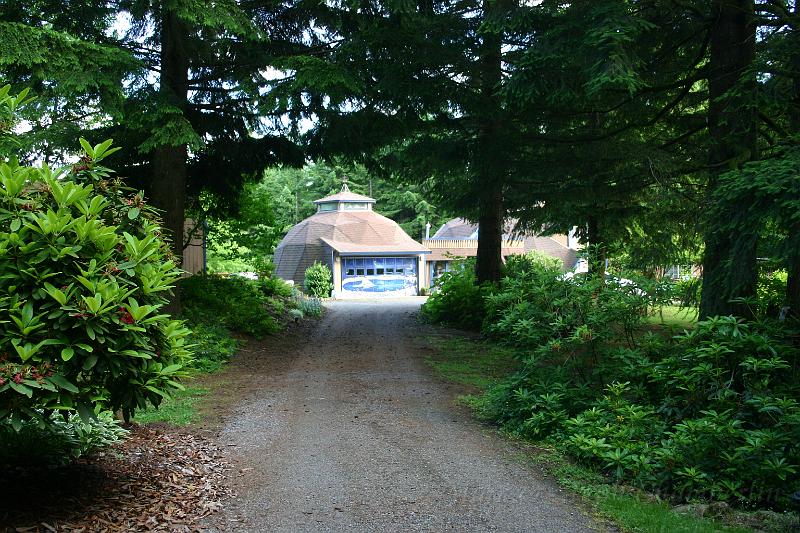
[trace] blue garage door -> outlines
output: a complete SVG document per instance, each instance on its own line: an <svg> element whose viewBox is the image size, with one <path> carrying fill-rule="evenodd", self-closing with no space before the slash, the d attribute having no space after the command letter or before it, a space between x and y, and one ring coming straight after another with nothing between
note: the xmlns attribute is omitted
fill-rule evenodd
<svg viewBox="0 0 800 533"><path fill-rule="evenodd" d="M344 257L342 272L342 291L349 293L364 293L368 295L384 296L389 295L417 295L417 261L415 257Z"/></svg>

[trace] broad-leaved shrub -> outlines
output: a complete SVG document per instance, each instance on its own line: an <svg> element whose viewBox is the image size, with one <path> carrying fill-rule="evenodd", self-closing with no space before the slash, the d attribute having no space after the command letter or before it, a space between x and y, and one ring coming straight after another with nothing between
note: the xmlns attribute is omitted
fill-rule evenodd
<svg viewBox="0 0 800 533"><path fill-rule="evenodd" d="M475 265L474 260L453 261L451 270L445 272L437 279L428 299L422 307L422 316L430 322L448 324L462 329L473 330L478 330L483 322L485 311L485 296L490 293L491 289L489 285L480 285L476 284Z"/></svg>
<svg viewBox="0 0 800 533"><path fill-rule="evenodd" d="M800 502L800 354L796 324L771 320L748 322L732 317L716 317L704 321L676 336L643 320L662 305L670 304L677 296L671 284L652 281L563 275L557 264L531 257L510 258L498 289L481 293L470 268L448 274L425 306L425 314L438 321L454 323L464 313L489 336L519 349L520 369L487 392L481 403L482 414L523 437L551 442L584 463L595 466L612 480L632 484L676 501L711 498L746 507L792 508ZM470 314L474 309L484 309L480 315Z"/></svg>
<svg viewBox="0 0 800 533"><path fill-rule="evenodd" d="M334 287L332 273L329 267L322 263L315 263L306 269L305 274L303 288L306 294L312 297L319 298L325 298L330 297Z"/></svg>
<svg viewBox="0 0 800 533"><path fill-rule="evenodd" d="M63 169L19 165L13 159L0 164L0 422L8 421L18 429L26 419L50 420L52 411L77 411L90 418L98 405L123 412L126 417L149 404L158 405L163 397L182 386L176 381L190 356L185 343L187 328L161 311L180 272L162 235L155 211L145 203L142 195L125 187L109 170L98 164L113 151L110 140L93 147L81 139L85 154L78 163Z"/></svg>
<svg viewBox="0 0 800 533"><path fill-rule="evenodd" d="M184 315L191 324L199 324L208 326L221 325L232 331L260 337L275 333L282 328L273 311L268 306L269 298L261 289L263 282L250 280L236 276L226 277L210 274L212 275L196 275L181 280L180 287Z"/></svg>

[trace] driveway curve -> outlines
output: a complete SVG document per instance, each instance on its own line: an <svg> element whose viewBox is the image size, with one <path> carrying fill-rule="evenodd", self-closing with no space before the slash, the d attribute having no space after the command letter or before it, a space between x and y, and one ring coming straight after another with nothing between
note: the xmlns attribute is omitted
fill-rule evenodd
<svg viewBox="0 0 800 533"><path fill-rule="evenodd" d="M454 404L455 388L440 381L425 363L425 335L434 330L417 322L420 298L379 301L340 301L327 303L324 319L284 342L255 344L231 364L247 374L231 380L228 386L242 388L244 396L232 406L221 427L218 438L236 467L232 481L236 494L223 515L227 531L357 531L362 532L431 531L583 532L600 529L554 481L519 459L520 450Z"/></svg>

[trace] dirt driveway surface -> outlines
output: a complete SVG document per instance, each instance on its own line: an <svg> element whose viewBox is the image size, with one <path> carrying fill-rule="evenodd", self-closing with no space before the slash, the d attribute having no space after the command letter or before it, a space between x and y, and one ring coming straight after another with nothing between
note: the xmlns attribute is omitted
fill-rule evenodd
<svg viewBox="0 0 800 533"><path fill-rule="evenodd" d="M453 401L457 390L439 380L425 363L425 334L434 331L415 320L421 298L384 301L341 301L328 304L326 314L320 322L278 345L269 341L242 354L232 365L247 368L229 381L227 387L242 389L244 397L228 407L218 437L236 467L233 483L238 496L229 504L220 522L235 531L484 531L575 532L592 530L593 522L554 482L518 459L519 449L476 421Z"/></svg>

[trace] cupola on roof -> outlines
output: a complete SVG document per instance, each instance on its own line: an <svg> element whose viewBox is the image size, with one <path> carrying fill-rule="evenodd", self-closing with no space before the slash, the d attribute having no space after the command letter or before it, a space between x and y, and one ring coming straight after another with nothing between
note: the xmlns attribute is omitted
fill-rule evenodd
<svg viewBox="0 0 800 533"><path fill-rule="evenodd" d="M344 183L340 192L314 201L315 204L331 203L352 202L367 203L374 204L376 200L367 196L351 192L346 182Z"/></svg>

